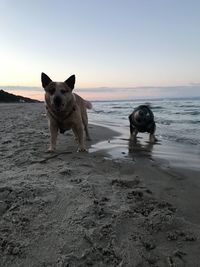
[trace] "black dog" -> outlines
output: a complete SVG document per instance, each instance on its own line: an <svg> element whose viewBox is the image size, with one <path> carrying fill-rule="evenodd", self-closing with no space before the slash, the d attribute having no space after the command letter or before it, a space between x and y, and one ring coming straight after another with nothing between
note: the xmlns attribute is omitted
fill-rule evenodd
<svg viewBox="0 0 200 267"><path fill-rule="evenodd" d="M149 140L152 144L153 143L158 140L155 138L155 134L156 126L154 119L154 115L149 106L147 105L141 105L134 109L134 110L129 117L130 125L130 139L135 140L138 133L139 132L148 132L149 134Z"/></svg>

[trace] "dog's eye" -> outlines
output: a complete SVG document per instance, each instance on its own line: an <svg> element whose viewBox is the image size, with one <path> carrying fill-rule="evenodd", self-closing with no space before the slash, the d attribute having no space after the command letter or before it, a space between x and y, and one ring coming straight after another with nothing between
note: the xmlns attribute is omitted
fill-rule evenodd
<svg viewBox="0 0 200 267"><path fill-rule="evenodd" d="M52 87L49 91L49 92L52 96L55 92L55 89L53 88Z"/></svg>
<svg viewBox="0 0 200 267"><path fill-rule="evenodd" d="M66 92L66 90L62 89L61 92L63 94L67 93Z"/></svg>

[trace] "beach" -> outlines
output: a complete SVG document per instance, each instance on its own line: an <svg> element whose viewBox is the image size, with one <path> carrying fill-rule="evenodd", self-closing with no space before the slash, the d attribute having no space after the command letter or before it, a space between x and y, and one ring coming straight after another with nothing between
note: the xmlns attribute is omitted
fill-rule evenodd
<svg viewBox="0 0 200 267"><path fill-rule="evenodd" d="M136 147L130 144L126 135L127 131L122 134L117 131L115 127L109 128L102 120L100 124L89 118L89 125L92 141L87 143L89 153L77 153L77 145L71 131L59 136L57 149L56 153L46 153L49 142L49 133L44 103L34 104L0 104L0 165L0 266L5 267L28 266L32 267L97 266L156 266L160 267L168 266L172 267L179 266L196 267L200 266L200 208L199 204L200 196L200 190L199 169L190 165L177 146L176 160L172 157L165 156L169 144L162 141L154 147L140 139ZM124 143L120 147L119 139ZM181 165L177 159L182 158Z"/></svg>

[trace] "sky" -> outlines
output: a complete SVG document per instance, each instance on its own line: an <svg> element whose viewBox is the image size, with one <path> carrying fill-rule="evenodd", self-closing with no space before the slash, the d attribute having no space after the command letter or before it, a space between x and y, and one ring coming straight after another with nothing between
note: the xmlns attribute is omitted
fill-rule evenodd
<svg viewBox="0 0 200 267"><path fill-rule="evenodd" d="M0 0L0 89L7 89L14 92L39 99L43 98L43 91L40 80L41 72L45 72L53 81L65 81L71 74L76 74L76 89L79 94L90 99L116 99L160 97L200 96L200 0L194 0L72 0Z"/></svg>

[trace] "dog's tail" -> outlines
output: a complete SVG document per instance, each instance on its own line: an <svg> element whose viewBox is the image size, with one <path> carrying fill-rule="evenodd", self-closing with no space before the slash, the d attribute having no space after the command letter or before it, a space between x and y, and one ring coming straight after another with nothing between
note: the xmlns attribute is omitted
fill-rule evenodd
<svg viewBox="0 0 200 267"><path fill-rule="evenodd" d="M92 109L92 103L89 101L85 100L85 104L87 109Z"/></svg>

